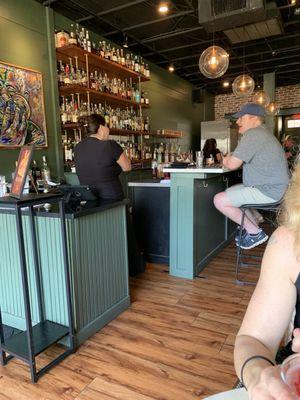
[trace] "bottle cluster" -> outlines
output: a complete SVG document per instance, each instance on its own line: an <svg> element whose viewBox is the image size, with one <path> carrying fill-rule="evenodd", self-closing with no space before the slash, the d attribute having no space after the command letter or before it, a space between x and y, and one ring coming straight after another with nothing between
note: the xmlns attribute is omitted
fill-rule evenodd
<svg viewBox="0 0 300 400"><path fill-rule="evenodd" d="M78 102L74 100L65 99L61 105L61 121L63 124L72 123L77 123L85 117L92 113L99 114L104 117L107 125L111 129L116 129L134 131L139 131L147 133L150 131L149 116L140 116L136 110L132 107L123 110L119 108L112 108L111 106L104 104L90 104L90 112L89 112L87 103L82 101Z"/></svg>
<svg viewBox="0 0 300 400"><path fill-rule="evenodd" d="M60 86L79 85L85 87L89 87L94 90L104 93L107 93L118 97L124 99L147 105L149 105L149 98L145 92L140 93L139 87L137 83L133 83L132 79L121 80L120 78L109 78L107 73L98 73L98 71L91 72L88 78L86 71L73 66L71 58L70 63L65 65L59 60L58 75L58 82Z"/></svg>
<svg viewBox="0 0 300 400"><path fill-rule="evenodd" d="M80 28L79 24L71 24L70 34L63 31L56 33L56 47L62 47L68 45L76 45L88 52L96 54L101 57L116 63L142 75L150 79L150 70L148 65L141 56L134 55L133 53L125 52L123 48L118 48L103 40L98 42L91 41L89 31L82 27Z"/></svg>

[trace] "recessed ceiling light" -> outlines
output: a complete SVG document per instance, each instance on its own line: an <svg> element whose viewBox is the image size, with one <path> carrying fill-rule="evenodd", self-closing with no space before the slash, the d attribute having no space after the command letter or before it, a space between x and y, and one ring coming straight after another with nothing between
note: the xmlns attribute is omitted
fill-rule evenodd
<svg viewBox="0 0 300 400"><path fill-rule="evenodd" d="M168 68L169 72L174 72L175 69L173 65L170 65Z"/></svg>
<svg viewBox="0 0 300 400"><path fill-rule="evenodd" d="M160 3L158 6L158 12L161 14L167 14L169 10L169 7L167 3Z"/></svg>
<svg viewBox="0 0 300 400"><path fill-rule="evenodd" d="M296 5L297 1L295 0L291 0L291 5Z"/></svg>
<svg viewBox="0 0 300 400"><path fill-rule="evenodd" d="M229 81L224 81L223 83L223 87L229 87L230 84Z"/></svg>

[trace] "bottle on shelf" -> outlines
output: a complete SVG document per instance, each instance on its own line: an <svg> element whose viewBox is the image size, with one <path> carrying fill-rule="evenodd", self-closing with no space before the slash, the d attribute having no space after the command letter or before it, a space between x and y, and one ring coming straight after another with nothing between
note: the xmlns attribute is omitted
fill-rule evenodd
<svg viewBox="0 0 300 400"><path fill-rule="evenodd" d="M70 34L69 41L69 45L77 45L77 41L76 34L74 31L74 26L75 25L71 24Z"/></svg>
<svg viewBox="0 0 300 400"><path fill-rule="evenodd" d="M31 168L31 175L35 186L37 186L37 181L40 180L41 180L41 170L38 165L36 161L37 160L33 160L33 162Z"/></svg>
<svg viewBox="0 0 300 400"><path fill-rule="evenodd" d="M44 182L44 186L46 186L47 187L51 178L50 175L50 169L47 163L46 156L43 156L42 159L42 167L41 169L42 179Z"/></svg>

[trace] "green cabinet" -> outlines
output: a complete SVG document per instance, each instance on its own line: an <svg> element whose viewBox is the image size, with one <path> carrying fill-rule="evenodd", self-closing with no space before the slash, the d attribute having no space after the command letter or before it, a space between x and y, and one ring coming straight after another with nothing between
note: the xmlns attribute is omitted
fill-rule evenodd
<svg viewBox="0 0 300 400"><path fill-rule="evenodd" d="M90 336L128 307L130 303L129 291L126 222L126 205L124 201L72 214L66 215L69 260L70 264L72 296L77 344L81 343ZM64 280L62 252L60 242L60 227L59 218L53 213L36 216L37 239L40 261L43 298L45 319L65 325L67 325L67 312ZM0 264L0 304L4 324L23 330L25 326L24 308L21 286L15 215L1 209L0 214L1 253ZM28 217L25 213L22 217L24 228L24 233L32 312L32 319L34 323L39 322L33 259L30 240Z"/></svg>

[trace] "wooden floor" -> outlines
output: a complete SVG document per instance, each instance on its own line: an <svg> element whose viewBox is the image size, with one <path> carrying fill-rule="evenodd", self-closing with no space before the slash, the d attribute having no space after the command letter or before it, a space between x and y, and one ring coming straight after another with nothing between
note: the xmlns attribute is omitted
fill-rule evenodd
<svg viewBox="0 0 300 400"><path fill-rule="evenodd" d="M171 277L166 273L166 266L154 264L148 265L146 273L131 279L132 304L130 308L80 347L77 352L49 372L34 385L30 383L28 367L18 360L12 360L6 367L0 367L0 400L12 399L17 400L61 400L185 400L200 399L217 392L231 389L236 381L232 357L234 340L254 286L238 286L234 282L235 247L233 243L208 265L198 278L192 281ZM257 276L258 271L246 271L254 280ZM50 352L43 357L50 357Z"/></svg>

